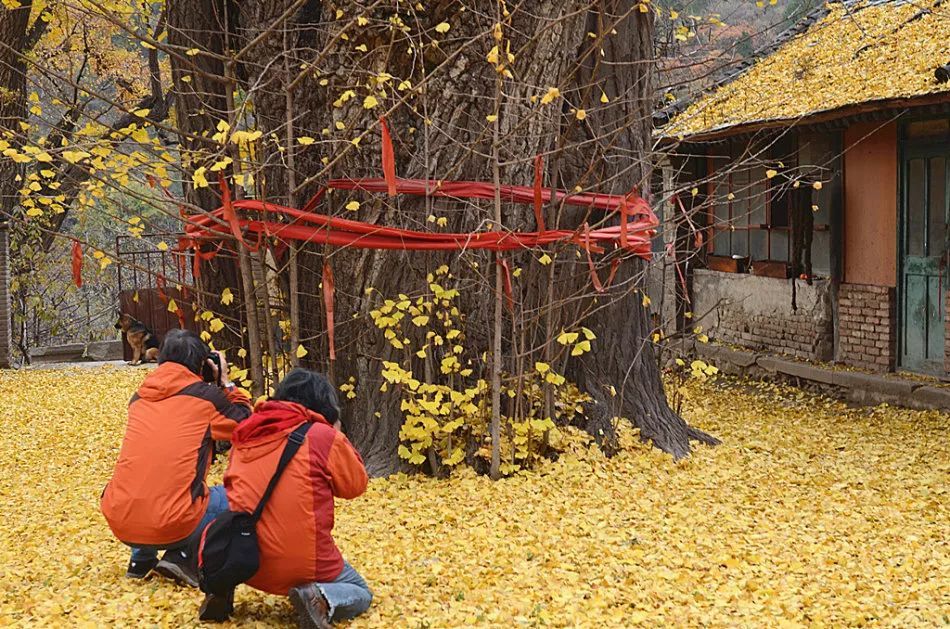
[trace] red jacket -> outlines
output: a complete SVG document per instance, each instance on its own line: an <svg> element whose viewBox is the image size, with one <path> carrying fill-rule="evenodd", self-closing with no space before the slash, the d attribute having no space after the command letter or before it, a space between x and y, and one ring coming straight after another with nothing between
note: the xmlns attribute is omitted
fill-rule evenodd
<svg viewBox="0 0 950 629"><path fill-rule="evenodd" d="M218 387L205 383L183 365L167 362L148 375L129 404L126 432L112 478L102 493L100 508L116 538L132 545L168 545L184 540L194 531L207 509L208 491L205 481L212 458L214 440L228 440L237 423L251 415L250 400L240 391L225 392Z"/></svg>
<svg viewBox="0 0 950 629"><path fill-rule="evenodd" d="M361 458L345 436L328 424L322 416L294 403L271 401L259 404L251 417L243 422L233 433L231 456L224 482L231 510L253 512L275 470L289 433L306 420L313 423L302 445L281 476L257 524L261 567L248 584L257 589L274 594L286 595L292 587L312 582L330 582L340 575L344 560L331 535L334 524L334 496L349 499L357 497L365 491L368 478Z"/></svg>

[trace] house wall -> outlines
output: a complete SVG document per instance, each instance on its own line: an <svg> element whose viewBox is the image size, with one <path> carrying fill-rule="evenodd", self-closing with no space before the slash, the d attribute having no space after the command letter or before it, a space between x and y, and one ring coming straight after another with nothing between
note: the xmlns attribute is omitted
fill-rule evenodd
<svg viewBox="0 0 950 629"><path fill-rule="evenodd" d="M898 127L896 123L858 123L847 127L844 136L844 247L843 282L839 291L839 344L836 358L845 364L878 372L894 371L897 361L897 315L896 298L898 241Z"/></svg>
<svg viewBox="0 0 950 629"><path fill-rule="evenodd" d="M792 281L744 274L724 273L706 270L696 270L693 275L694 289L693 312L697 322L713 339L750 348L807 359L825 361L832 359L834 342L833 330L832 283L826 280L817 280L810 286L803 281L796 281L796 311L792 307Z"/></svg>
<svg viewBox="0 0 950 629"><path fill-rule="evenodd" d="M844 282L854 284L895 287L897 278L897 225L898 217L897 200L898 172L897 123L890 123L882 127L879 123L858 123L847 128L844 135Z"/></svg>

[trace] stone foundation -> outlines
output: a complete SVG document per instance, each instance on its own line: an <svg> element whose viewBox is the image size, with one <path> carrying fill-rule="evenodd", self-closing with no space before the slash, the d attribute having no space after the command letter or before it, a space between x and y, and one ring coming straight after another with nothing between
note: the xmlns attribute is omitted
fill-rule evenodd
<svg viewBox="0 0 950 629"><path fill-rule="evenodd" d="M757 350L811 360L828 361L833 359L834 349L833 309L831 283L825 280L816 281L810 286L803 281L796 281L796 311L792 307L792 281L744 274L724 273L698 269L694 274L694 316L709 336L723 342Z"/></svg>

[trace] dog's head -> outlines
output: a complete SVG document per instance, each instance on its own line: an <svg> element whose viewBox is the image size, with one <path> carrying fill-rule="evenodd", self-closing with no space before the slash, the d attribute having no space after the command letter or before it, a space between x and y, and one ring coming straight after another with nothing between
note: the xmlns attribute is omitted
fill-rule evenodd
<svg viewBox="0 0 950 629"><path fill-rule="evenodd" d="M132 326L136 321L132 316L126 313L120 313L119 317L114 327L118 330L122 330L123 332L127 332Z"/></svg>

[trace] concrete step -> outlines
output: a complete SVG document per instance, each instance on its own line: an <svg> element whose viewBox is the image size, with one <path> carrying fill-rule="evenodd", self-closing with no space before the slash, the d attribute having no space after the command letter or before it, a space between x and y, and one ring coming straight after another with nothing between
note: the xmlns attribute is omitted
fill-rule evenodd
<svg viewBox="0 0 950 629"><path fill-rule="evenodd" d="M852 371L786 359L768 354L758 354L714 344L696 344L696 350L699 356L715 365L724 373L759 379L779 378L793 381L808 381L859 403L873 405L884 403L915 409L950 411L950 386L940 386L936 381L932 384L894 374L875 374Z"/></svg>

